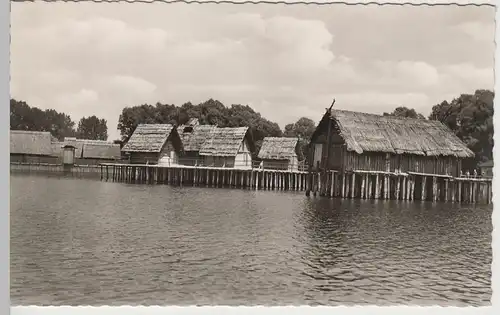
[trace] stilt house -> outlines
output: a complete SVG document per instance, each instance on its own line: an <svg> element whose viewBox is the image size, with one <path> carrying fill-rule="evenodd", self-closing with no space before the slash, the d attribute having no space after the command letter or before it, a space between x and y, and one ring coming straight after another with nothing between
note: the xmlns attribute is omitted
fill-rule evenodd
<svg viewBox="0 0 500 315"><path fill-rule="evenodd" d="M261 160L263 169L271 169L295 171L298 171L298 138L286 137L266 137L265 136L257 158Z"/></svg>
<svg viewBox="0 0 500 315"><path fill-rule="evenodd" d="M135 164L152 164L169 166L178 164L178 160L183 151L182 141L175 127L170 124L139 124L132 135L122 149L123 154L129 157L130 163Z"/></svg>
<svg viewBox="0 0 500 315"><path fill-rule="evenodd" d="M31 163L43 163L56 164L60 162L60 156L61 148L60 144L55 137L52 136L50 132L15 130L10 130L10 161L14 162Z"/></svg>
<svg viewBox="0 0 500 315"><path fill-rule="evenodd" d="M363 170L367 171L406 172L458 176L462 167L462 160L474 156L473 152L447 127L438 121L394 117L341 110L333 110L329 109L323 117L311 138L310 145L311 149L310 164L311 169L324 169L344 171Z"/></svg>
<svg viewBox="0 0 500 315"><path fill-rule="evenodd" d="M211 136L213 130L218 127L211 125L199 125L197 119L192 119L185 125L180 125L178 129L182 133L181 135L184 152L183 156L180 159L180 164L193 166L203 164L203 158L200 154L200 150L202 146Z"/></svg>
<svg viewBox="0 0 500 315"><path fill-rule="evenodd" d="M208 139L204 141L198 154L204 158L204 163L206 166L239 168L248 169L252 168L252 157L255 147L253 140L248 127L239 127L235 128L215 128L212 130Z"/></svg>

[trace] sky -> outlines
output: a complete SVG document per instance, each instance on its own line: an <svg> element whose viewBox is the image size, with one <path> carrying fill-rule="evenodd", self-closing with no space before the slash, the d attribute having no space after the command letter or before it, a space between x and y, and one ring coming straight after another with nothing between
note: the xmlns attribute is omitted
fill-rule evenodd
<svg viewBox="0 0 500 315"><path fill-rule="evenodd" d="M138 4L54 3L11 3L11 97L42 109L51 108L67 113L76 123L81 117L94 115L107 120L110 140L119 138L117 124L122 108L146 103L181 104L191 101L194 105L212 98L228 106L232 104L248 105L282 127L304 116L318 122L326 108L336 99L335 108L374 113L391 111L398 106L407 106L427 115L436 104L479 89L494 89L494 7L460 7L456 6L424 7L403 6L289 5Z"/></svg>

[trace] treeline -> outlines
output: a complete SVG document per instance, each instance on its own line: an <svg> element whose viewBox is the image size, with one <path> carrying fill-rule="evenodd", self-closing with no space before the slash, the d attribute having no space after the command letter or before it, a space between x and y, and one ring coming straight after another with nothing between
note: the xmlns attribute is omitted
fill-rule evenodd
<svg viewBox="0 0 500 315"><path fill-rule="evenodd" d="M222 127L232 127L249 126L258 150L264 137L271 136L277 136L299 137L301 160L308 156L308 142L316 127L315 121L302 116L297 122L286 125L282 131L278 124L267 119L247 105L232 105L228 107L216 100L211 99L195 105L189 102L180 106L158 103L154 105L146 104L124 108L119 118L118 125L122 143L127 141L139 123L168 123L177 125L184 124L191 118L198 118L201 124L210 124ZM432 107L432 111L428 117L404 106L398 107L391 113L382 113L385 115L423 119L439 120L449 127L477 156L464 166L473 169L478 163L493 159L493 106L494 92L487 90L478 90L471 94L463 94L449 102L445 101ZM107 121L94 116L81 118L77 126L71 119L69 115L52 110L41 110L35 107L31 107L22 101L11 100L11 129L43 131L49 131L59 139L69 136L75 136L88 139L107 139Z"/></svg>
<svg viewBox="0 0 500 315"><path fill-rule="evenodd" d="M94 116L86 117L81 118L77 124L73 121L70 116L64 113L60 113L55 110L51 109L42 110L36 107L30 107L26 102L10 99L10 130L16 130L39 131L49 131L57 140L62 140L66 137L75 137L96 140L107 140L108 136L107 121Z"/></svg>

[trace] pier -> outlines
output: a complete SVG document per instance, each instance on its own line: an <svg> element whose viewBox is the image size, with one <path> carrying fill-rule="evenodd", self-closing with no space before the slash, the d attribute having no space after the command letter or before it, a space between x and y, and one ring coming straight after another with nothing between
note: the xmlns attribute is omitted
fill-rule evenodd
<svg viewBox="0 0 500 315"><path fill-rule="evenodd" d="M335 198L394 200L475 203L491 203L492 195L492 178L460 177L411 172L398 173L371 171L353 171L342 173L335 171L312 172L263 169L254 168L250 169L240 169L220 167L172 166L167 166L132 164L101 164L99 173L102 180L106 181L145 184L163 184L179 186L240 188L260 190L303 191L308 195Z"/></svg>
<svg viewBox="0 0 500 315"><path fill-rule="evenodd" d="M307 191L307 183L308 173L303 171L293 171L262 169L253 168L249 169L239 169L220 167L208 167L186 166L181 165L173 166L144 165L136 164L101 164L101 180L117 182L152 184L163 184L183 186L222 187L245 188L250 188L258 190L272 190Z"/></svg>

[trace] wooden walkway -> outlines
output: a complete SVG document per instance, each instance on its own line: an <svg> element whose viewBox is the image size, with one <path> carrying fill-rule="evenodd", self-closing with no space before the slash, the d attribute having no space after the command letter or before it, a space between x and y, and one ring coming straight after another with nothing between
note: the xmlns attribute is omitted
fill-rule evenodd
<svg viewBox="0 0 500 315"><path fill-rule="evenodd" d="M301 191L307 190L307 172L295 171L286 171L265 169L265 170L253 168L245 169L210 167L200 167L179 165L166 167L154 165L124 164L101 164L101 180L131 183L162 184L185 186L226 187L259 189L268 190L278 190Z"/></svg>

